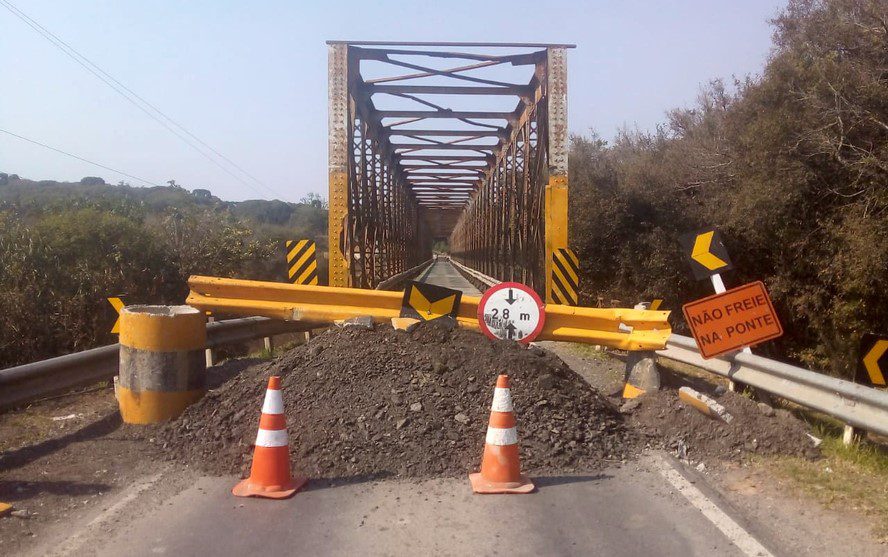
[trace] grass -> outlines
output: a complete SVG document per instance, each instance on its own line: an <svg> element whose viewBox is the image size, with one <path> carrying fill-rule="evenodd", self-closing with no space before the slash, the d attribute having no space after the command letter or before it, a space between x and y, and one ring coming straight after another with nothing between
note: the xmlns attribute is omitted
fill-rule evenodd
<svg viewBox="0 0 888 557"><path fill-rule="evenodd" d="M579 343L570 343L570 347L571 351L582 357L592 360L606 360L612 357L610 354L602 348L594 345Z"/></svg>
<svg viewBox="0 0 888 557"><path fill-rule="evenodd" d="M790 410L800 419L806 422L815 436L822 439L821 450L823 458L814 462L798 457L780 457L756 460L773 470L793 488L806 493L825 507L840 510L848 510L863 515L877 540L882 543L888 543L888 445L861 439L847 446L842 442L843 424L833 418L784 401L778 405ZM680 374L696 377L714 383L725 381L707 372L676 362L662 359L658 360L662 367ZM751 390L745 389L740 394L751 397Z"/></svg>
<svg viewBox="0 0 888 557"><path fill-rule="evenodd" d="M777 471L795 487L808 494L826 507L834 509L848 509L866 516L876 538L882 543L888 543L888 448L862 439L848 446L843 444L841 435L832 424L820 424L814 427L817 436L823 439L821 447L823 458L814 462L794 457L779 457L774 464Z"/></svg>
<svg viewBox="0 0 888 557"><path fill-rule="evenodd" d="M297 340L284 343L278 346L275 346L270 350L263 348L257 351L249 353L248 357L265 360L273 359L298 346L306 343L301 340Z"/></svg>

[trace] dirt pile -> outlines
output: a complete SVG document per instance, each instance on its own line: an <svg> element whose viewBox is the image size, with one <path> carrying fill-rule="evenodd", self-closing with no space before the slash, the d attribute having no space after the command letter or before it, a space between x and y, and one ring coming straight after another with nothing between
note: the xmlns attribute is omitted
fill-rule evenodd
<svg viewBox="0 0 888 557"><path fill-rule="evenodd" d="M647 394L637 399L637 407L631 410L630 423L642 434L647 436L651 442L677 453L679 457L697 461L710 459L737 460L749 454L770 455L788 455L815 458L820 454L810 437L806 436L807 429L803 423L786 410L768 410L749 398L733 392L725 392L720 395L711 394L733 417L730 424L705 416L693 408L681 402L676 390L665 390Z"/></svg>
<svg viewBox="0 0 888 557"><path fill-rule="evenodd" d="M620 461L634 455L639 444L615 408L553 354L537 348L525 349L512 342L494 342L476 333L460 329L449 330L431 322L408 333L381 326L374 330L351 327L331 330L269 362L246 370L212 391L177 420L158 429L155 442L168 457L216 474L248 472L267 376L274 374L282 376L294 469L313 477L420 477L461 475L479 466L496 375L508 373L517 414L523 469L530 473L559 473L597 469L609 462Z"/></svg>

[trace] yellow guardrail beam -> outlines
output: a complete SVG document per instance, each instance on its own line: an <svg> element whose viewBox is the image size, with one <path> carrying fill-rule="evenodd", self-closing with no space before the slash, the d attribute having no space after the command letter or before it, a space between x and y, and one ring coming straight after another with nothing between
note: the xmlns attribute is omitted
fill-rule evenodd
<svg viewBox="0 0 888 557"><path fill-rule="evenodd" d="M200 276L191 276L188 282L191 290L187 299L188 304L199 309L224 314L267 317L292 321L330 322L362 315L372 316L376 322L386 322L400 315L403 293L350 288L301 285ZM662 350L671 332L667 319L670 312L615 308L592 308L547 304L545 309L546 321L538 340L577 342L602 345L627 350ZM480 297L462 296L457 319L460 326L479 331L477 313Z"/></svg>

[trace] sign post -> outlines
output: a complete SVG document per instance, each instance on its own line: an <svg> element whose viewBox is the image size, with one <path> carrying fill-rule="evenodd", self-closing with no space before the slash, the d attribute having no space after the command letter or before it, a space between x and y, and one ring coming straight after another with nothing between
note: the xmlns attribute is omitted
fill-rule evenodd
<svg viewBox="0 0 888 557"><path fill-rule="evenodd" d="M680 240L685 252L689 258L689 262L695 277L699 280L709 278L716 294L722 294L726 292L726 288L720 274L721 271L733 269L733 265L723 241L720 233L715 228L710 228L682 236ZM736 391L736 386L733 381L729 381L729 390ZM747 346L741 349L747 353L751 353L751 349Z"/></svg>
<svg viewBox="0 0 888 557"><path fill-rule="evenodd" d="M544 305L537 293L525 285L513 282L505 282L488 289L483 296L478 306L478 316L480 328L485 335L492 339L514 340L523 344L527 344L534 340L542 330L545 319Z"/></svg>

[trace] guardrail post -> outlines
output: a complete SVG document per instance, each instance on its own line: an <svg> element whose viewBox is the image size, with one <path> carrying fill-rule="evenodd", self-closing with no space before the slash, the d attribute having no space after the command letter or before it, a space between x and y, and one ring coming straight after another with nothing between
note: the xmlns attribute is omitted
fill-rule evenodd
<svg viewBox="0 0 888 557"><path fill-rule="evenodd" d="M214 349L208 347L205 351L205 363L206 367L211 367L215 365L215 358ZM208 323L214 322L214 317L209 315L208 319Z"/></svg>
<svg viewBox="0 0 888 557"><path fill-rule="evenodd" d="M658 391L661 385L656 353L651 351L630 351L626 360L626 369L624 377L624 389L622 397L627 400L640 396L649 391ZM648 306L644 301L635 305L633 309L646 310Z"/></svg>
<svg viewBox="0 0 888 557"><path fill-rule="evenodd" d="M659 369L656 360L656 353L649 351L630 351L626 361L625 384L622 398L629 399L638 397L649 391L658 391L661 385Z"/></svg>
<svg viewBox="0 0 888 557"><path fill-rule="evenodd" d="M856 435L856 431L853 425L845 424L843 432L843 443L845 446L849 446L853 444L855 440Z"/></svg>
<svg viewBox="0 0 888 557"><path fill-rule="evenodd" d="M264 350L270 354L272 353L274 349L274 345L272 337L265 337L263 338L264 344Z"/></svg>

